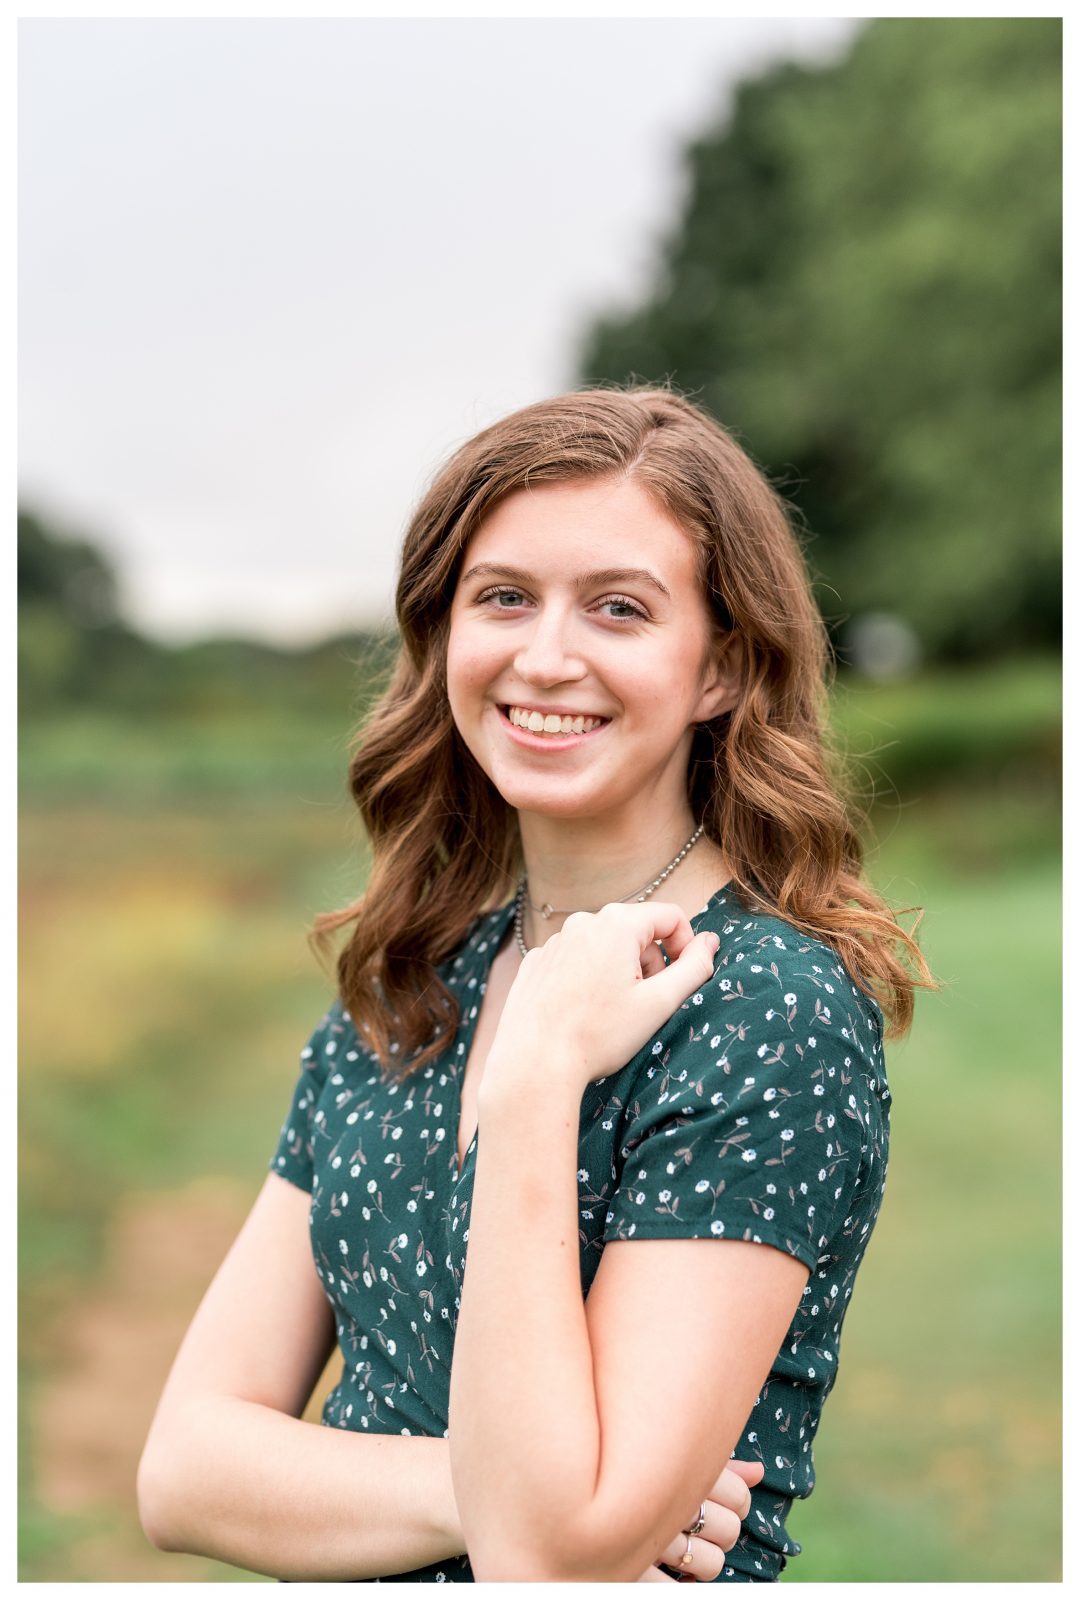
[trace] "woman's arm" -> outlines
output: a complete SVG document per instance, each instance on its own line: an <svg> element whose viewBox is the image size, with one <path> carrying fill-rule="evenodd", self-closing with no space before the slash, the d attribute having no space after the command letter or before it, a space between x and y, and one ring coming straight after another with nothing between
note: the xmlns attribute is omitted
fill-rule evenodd
<svg viewBox="0 0 1080 1600"><path fill-rule="evenodd" d="M451 1381L450 1438L454 1486L474 1571L478 1580L633 1580L651 1555L688 1524L736 1442L790 1324L808 1276L807 1266L772 1247L718 1239L643 1240L606 1246L585 1307L578 1267L577 1146L582 1089L624 1063L712 971L712 951L675 906L609 907L593 917L569 918L562 932L526 958L506 1003L479 1090L480 1126L465 1275ZM666 969L650 941L663 937L674 960Z"/></svg>
<svg viewBox="0 0 1080 1600"><path fill-rule="evenodd" d="M274 1577L295 1580L350 1580L403 1572L464 1552L445 1439L365 1435L298 1420L334 1346L334 1318L312 1261L308 1222L310 1195L271 1173L196 1314L171 1370L140 1461L137 1486L140 1516L148 1538L162 1549L201 1554Z"/></svg>
<svg viewBox="0 0 1080 1600"><path fill-rule="evenodd" d="M481 1113L469 1245L451 1381L450 1445L455 1488L474 1573L478 1581L631 1581L689 1523L736 1444L797 1307L809 1269L770 1246L714 1239L639 1240L606 1245L586 1303L582 1299L578 1261L576 1164L579 1104L545 1086L542 1104L489 1098ZM533 1083L543 1081L542 1063L533 1063Z"/></svg>

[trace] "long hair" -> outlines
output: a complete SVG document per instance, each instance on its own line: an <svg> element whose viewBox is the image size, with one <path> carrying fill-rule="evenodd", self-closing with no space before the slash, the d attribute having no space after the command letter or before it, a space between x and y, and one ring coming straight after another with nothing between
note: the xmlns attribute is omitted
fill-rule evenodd
<svg viewBox="0 0 1080 1600"><path fill-rule="evenodd" d="M324 949L342 927L352 928L336 962L340 992L359 1032L385 1066L403 1077L448 1046L458 1022L457 1003L434 969L458 946L475 916L507 899L522 865L516 816L469 753L454 726L447 698L446 666L450 608L463 553L472 534L501 499L529 485L613 476L631 478L655 498L697 545L701 580L717 629L739 637L744 679L735 708L694 730L689 766L690 806L732 868L732 884L748 904L775 914L833 947L857 984L880 1003L894 1037L910 1026L914 988L934 986L924 959L889 907L863 877L863 854L855 819L825 745L825 704L832 657L802 552L781 498L730 434L697 407L667 388L581 390L528 406L483 430L456 451L425 492L406 530L396 599L401 647L391 683L353 742L348 781L371 843L372 865L367 890L354 904L316 918L313 938Z"/></svg>

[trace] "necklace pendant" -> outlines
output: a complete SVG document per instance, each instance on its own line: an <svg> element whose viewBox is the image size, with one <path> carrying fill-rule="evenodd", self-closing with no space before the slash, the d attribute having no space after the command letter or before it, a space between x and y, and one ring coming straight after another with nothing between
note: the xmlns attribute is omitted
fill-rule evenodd
<svg viewBox="0 0 1080 1600"><path fill-rule="evenodd" d="M550 919L554 912L554 907L549 903L545 903L539 908L539 912L545 921Z"/></svg>

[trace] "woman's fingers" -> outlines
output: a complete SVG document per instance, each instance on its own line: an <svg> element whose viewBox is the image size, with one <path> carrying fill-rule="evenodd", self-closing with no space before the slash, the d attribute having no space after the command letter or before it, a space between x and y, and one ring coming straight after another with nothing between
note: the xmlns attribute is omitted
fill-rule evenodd
<svg viewBox="0 0 1080 1600"><path fill-rule="evenodd" d="M764 1475L763 1463L733 1459L719 1475L703 1505L704 1525L700 1535L678 1534L656 1559L688 1578L700 1581L713 1581L723 1568L725 1555L735 1546L742 1530L742 1524L751 1507L750 1489L758 1484ZM654 1566L640 1581L662 1581L665 1575ZM687 1566L684 1561L689 1540L691 1561ZM677 1577L667 1581L680 1581Z"/></svg>
<svg viewBox="0 0 1080 1600"><path fill-rule="evenodd" d="M743 1478L744 1482L751 1488L755 1487L762 1481L765 1471L764 1463L757 1461L746 1461L732 1458L727 1465L726 1469L734 1472Z"/></svg>
<svg viewBox="0 0 1080 1600"><path fill-rule="evenodd" d="M702 1535L694 1536L679 1534L660 1554L657 1559L680 1575L699 1581L714 1581L724 1566L724 1551ZM692 1560L688 1565L683 1559L687 1552L687 1542L690 1538Z"/></svg>
<svg viewBox="0 0 1080 1600"><path fill-rule="evenodd" d="M741 1522L749 1513L751 1506L750 1488L760 1480L764 1470L760 1463L742 1463L733 1461L721 1473L709 1492L709 1499L733 1513Z"/></svg>
<svg viewBox="0 0 1080 1600"><path fill-rule="evenodd" d="M692 1535L680 1532L659 1555L658 1560L696 1579L710 1582L716 1578L724 1565L725 1553L735 1545L741 1531L740 1519L724 1506L705 1501L705 1526L700 1534ZM691 1560L687 1563L688 1541Z"/></svg>
<svg viewBox="0 0 1080 1600"><path fill-rule="evenodd" d="M664 971L666 964L662 953L657 943L653 942L640 954L640 964L643 978L649 978Z"/></svg>
<svg viewBox="0 0 1080 1600"><path fill-rule="evenodd" d="M638 1582L667 1582L671 1583L679 1581L659 1569L656 1565L651 1565L639 1579Z"/></svg>
<svg viewBox="0 0 1080 1600"><path fill-rule="evenodd" d="M715 957L720 942L715 934L705 931L693 936L665 968L652 974L645 972L646 982L637 990L636 1001L653 1013L656 1026L666 1021L693 992L703 986L713 974ZM670 955L670 946L664 944Z"/></svg>

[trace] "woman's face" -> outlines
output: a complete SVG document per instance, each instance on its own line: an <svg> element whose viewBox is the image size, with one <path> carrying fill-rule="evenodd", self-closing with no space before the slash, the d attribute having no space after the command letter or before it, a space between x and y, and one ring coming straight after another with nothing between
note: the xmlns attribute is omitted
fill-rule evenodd
<svg viewBox="0 0 1080 1600"><path fill-rule="evenodd" d="M738 694L733 657L716 660L711 619L698 579L696 548L680 526L633 480L606 478L541 485L509 495L490 514L467 545L452 605L447 665L449 702L456 726L474 758L508 803L518 810L558 817L598 817L641 800L659 821L685 811L687 766L694 725L728 710Z"/></svg>

